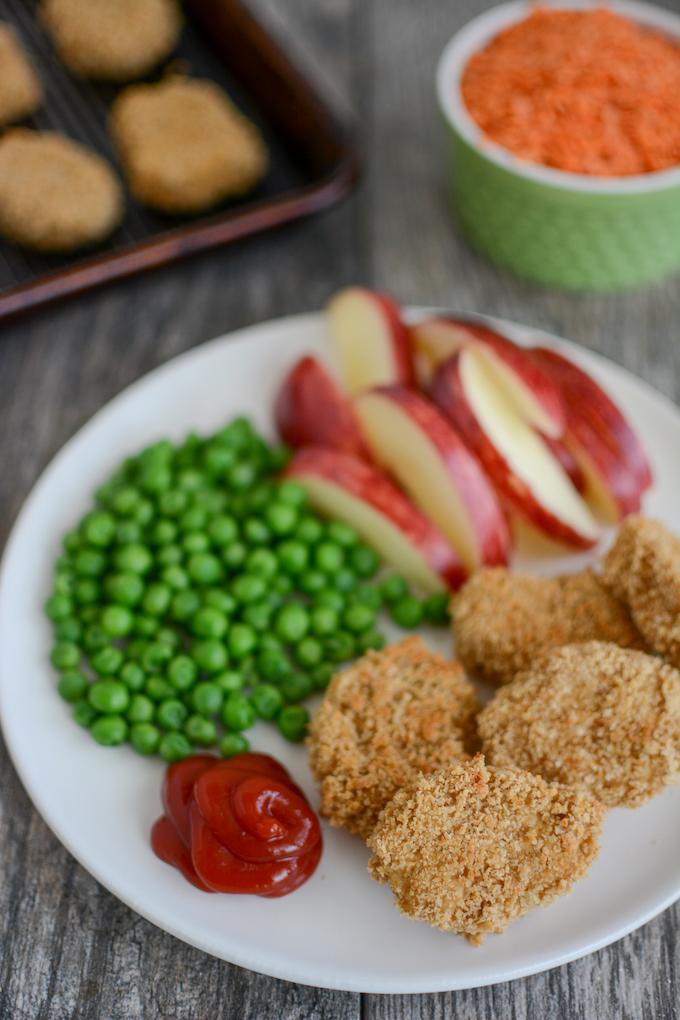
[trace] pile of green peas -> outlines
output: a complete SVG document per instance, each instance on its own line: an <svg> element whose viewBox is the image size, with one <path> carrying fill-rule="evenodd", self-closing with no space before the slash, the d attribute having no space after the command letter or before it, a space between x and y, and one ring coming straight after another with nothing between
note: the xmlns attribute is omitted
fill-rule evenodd
<svg viewBox="0 0 680 1020"><path fill-rule="evenodd" d="M250 748L244 733L259 719L273 722L287 740L302 741L310 718L302 702L313 692L324 690L338 666L370 649L381 649L386 641L376 622L383 606L400 627L411 630L423 621L444 625L449 618L445 593L418 600L398 574L375 579L381 565L376 552L361 542L354 528L341 521L323 519L313 512L301 485L278 478L290 455L284 447L270 446L242 416L206 439L191 433L179 446L161 440L130 459L96 493L96 505L65 538L46 610L56 633L50 661L59 672L58 693L72 705L73 716L101 745L116 746L128 742L142 755L158 754L169 763L187 756L197 748L215 747L227 758Z"/></svg>

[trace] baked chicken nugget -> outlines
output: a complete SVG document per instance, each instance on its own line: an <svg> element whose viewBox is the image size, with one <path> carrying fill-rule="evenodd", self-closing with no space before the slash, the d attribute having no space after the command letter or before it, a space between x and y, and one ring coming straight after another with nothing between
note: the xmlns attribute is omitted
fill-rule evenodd
<svg viewBox="0 0 680 1020"><path fill-rule="evenodd" d="M241 195L252 189L264 175L267 163L267 151L258 129L235 108L224 91L212 82L174 77L157 84L128 87L120 94L113 105L110 118L111 130L125 168L131 190L140 202L167 213L188 214L206 209L229 197Z"/></svg>
<svg viewBox="0 0 680 1020"><path fill-rule="evenodd" d="M628 517L623 523L613 545L605 559L602 580L614 596L626 604L636 625L650 648L663 656L674 666L680 667L680 541L661 522L639 515Z"/></svg>
<svg viewBox="0 0 680 1020"><path fill-rule="evenodd" d="M0 139L0 232L17 244L43 251L67 251L97 242L110 234L122 217L123 205L121 189L113 172L104 159L70 139L57 133L32 131L27 129L12 129Z"/></svg>
<svg viewBox="0 0 680 1020"><path fill-rule="evenodd" d="M29 117L42 104L42 89L38 78L12 26L8 24L0 22L0 127Z"/></svg>
<svg viewBox="0 0 680 1020"><path fill-rule="evenodd" d="M538 656L547 650L569 643L592 640L610 641L623 647L643 647L643 642L625 607L606 590L593 572L588 570L552 578L513 573L503 568L486 568L477 572L453 598L451 611L457 654L466 668L480 678L498 685L509 683L517 673L532 664Z"/></svg>
<svg viewBox="0 0 680 1020"><path fill-rule="evenodd" d="M488 767L480 754L468 763L449 765L399 791L385 809L367 843L374 854L369 863L369 871L376 880L390 885L400 912L447 931L463 934L473 944L479 944L487 933L501 933L509 923L539 905L546 905L565 893L583 876L596 856L605 808L586 794L517 769Z"/></svg>
<svg viewBox="0 0 680 1020"><path fill-rule="evenodd" d="M546 778L584 788L606 805L636 807L660 791L666 785L680 781L680 673L655 656L603 642L590 642L558 648L498 692L477 718L484 755L492 765L524 768Z"/></svg>
<svg viewBox="0 0 680 1020"><path fill-rule="evenodd" d="M370 652L332 679L323 702L311 721L308 740L311 769L321 786L321 811L332 823L365 837L372 831L380 811L398 789L412 780L417 774L465 757L465 741L479 707L472 685L468 683L459 664L448 661L430 652L419 637L410 637L379 652Z"/></svg>
<svg viewBox="0 0 680 1020"><path fill-rule="evenodd" d="M130 81L143 77L172 52L178 41L182 26L180 10L176 0L42 0L41 9L42 18L60 58L73 74L81 77L119 82Z"/></svg>

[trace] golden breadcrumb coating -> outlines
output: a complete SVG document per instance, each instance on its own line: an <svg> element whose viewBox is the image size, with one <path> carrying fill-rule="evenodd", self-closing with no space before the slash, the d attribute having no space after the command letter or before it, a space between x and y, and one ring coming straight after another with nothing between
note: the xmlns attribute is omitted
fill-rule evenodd
<svg viewBox="0 0 680 1020"><path fill-rule="evenodd" d="M602 580L614 596L626 604L636 625L650 648L663 656L674 666L680 667L680 539L675 536L659 521L636 515L628 518L623 522L613 546L605 558Z"/></svg>
<svg viewBox="0 0 680 1020"><path fill-rule="evenodd" d="M0 127L26 118L36 111L42 102L42 89L38 78L23 48L13 27L5 23L0 23Z"/></svg>
<svg viewBox="0 0 680 1020"><path fill-rule="evenodd" d="M311 770L321 785L321 813L333 823L365 837L371 832L380 811L397 790L412 780L417 774L465 757L465 741L479 708L472 685L468 683L459 664L429 652L419 637L410 637L379 652L370 652L332 679L323 702L311 721L308 740Z"/></svg>
<svg viewBox="0 0 680 1020"><path fill-rule="evenodd" d="M94 243L109 235L121 219L123 210L122 192L114 173L103 158L70 139L57 133L32 131L27 129L13 129L0 138L0 232L17 244L43 251L67 251Z"/></svg>
<svg viewBox="0 0 680 1020"><path fill-rule="evenodd" d="M500 766L515 765L554 780L585 788L604 804L636 807L660 791L667 784L680 781L680 673L655 656L603 642L589 642L556 649L501 690L477 718L484 753L490 763Z"/></svg>
<svg viewBox="0 0 680 1020"><path fill-rule="evenodd" d="M81 77L121 82L142 78L173 51L180 36L182 25L180 10L176 0L42 0L41 9L42 18L60 58L72 73Z"/></svg>
<svg viewBox="0 0 680 1020"><path fill-rule="evenodd" d="M224 91L212 82L174 77L157 84L135 86L125 89L113 104L110 120L111 130L127 174L131 190L139 201L167 213L193 213L210 207L229 197L239 196L252 189L264 175L268 160L267 151L258 129L235 108Z"/></svg>
<svg viewBox="0 0 680 1020"><path fill-rule="evenodd" d="M514 573L500 567L482 569L474 574L453 598L451 609L456 652L466 668L480 678L498 685L509 683L517 673L532 664L541 653L564 644L592 640L610 641L623 647L643 647L643 642L627 611L603 586L591 570L550 578Z"/></svg>
<svg viewBox="0 0 680 1020"><path fill-rule="evenodd" d="M367 843L374 854L368 865L372 877L391 886L399 910L410 917L465 936L471 942L478 945L486 934L502 932L509 923L539 905L546 905L570 890L574 882L583 876L599 851L599 837L606 808L586 794L517 769L487 767L481 754L469 762L447 766L430 775L420 776L412 785L399 791L382 813Z"/></svg>

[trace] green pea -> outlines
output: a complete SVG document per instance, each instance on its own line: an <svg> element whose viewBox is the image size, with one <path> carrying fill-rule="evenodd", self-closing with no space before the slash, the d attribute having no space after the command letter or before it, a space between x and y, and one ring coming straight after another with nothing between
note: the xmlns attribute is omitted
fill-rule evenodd
<svg viewBox="0 0 680 1020"><path fill-rule="evenodd" d="M81 543L81 535L77 532L70 532L65 535L63 539L63 544L64 550L68 553L75 553L80 549Z"/></svg>
<svg viewBox="0 0 680 1020"><path fill-rule="evenodd" d="M284 737L291 742L299 742L303 740L306 734L309 721L309 714L303 706L299 705L288 705L282 709L277 718L277 726Z"/></svg>
<svg viewBox="0 0 680 1020"><path fill-rule="evenodd" d="M163 583L176 591L180 591L188 588L190 582L188 573L180 565L171 565L164 568L161 573L160 578Z"/></svg>
<svg viewBox="0 0 680 1020"><path fill-rule="evenodd" d="M131 691L139 691L143 688L146 677L144 672L137 662L132 661L128 661L121 668L118 675L121 682Z"/></svg>
<svg viewBox="0 0 680 1020"><path fill-rule="evenodd" d="M291 578L284 574L280 574L271 579L270 584L271 591L269 596L284 596L290 593L293 589L293 583ZM280 604L280 597L277 603Z"/></svg>
<svg viewBox="0 0 680 1020"><path fill-rule="evenodd" d="M275 633L283 642L296 643L305 636L309 628L309 613L303 606L295 603L291 603L282 607L278 612L275 619Z"/></svg>
<svg viewBox="0 0 680 1020"><path fill-rule="evenodd" d="M282 681L280 688L281 694L285 702L289 704L296 703L305 699L313 691L313 682L311 678L303 673L293 673Z"/></svg>
<svg viewBox="0 0 680 1020"><path fill-rule="evenodd" d="M314 551L314 561L319 570L326 574L334 574L343 567L345 559L345 553L343 548L334 542L324 541L317 545Z"/></svg>
<svg viewBox="0 0 680 1020"><path fill-rule="evenodd" d="M324 642L324 649L325 655L331 662L342 662L348 660L353 656L355 649L355 642L352 635L344 631L338 631L337 633L326 638Z"/></svg>
<svg viewBox="0 0 680 1020"><path fill-rule="evenodd" d="M261 651L257 658L257 669L260 676L266 680L275 683L279 682L290 674L292 670L290 661L285 653L281 649L271 648L266 648Z"/></svg>
<svg viewBox="0 0 680 1020"><path fill-rule="evenodd" d="M357 545L350 553L350 564L358 576L366 578L372 577L378 569L380 562L378 555L372 548L364 545Z"/></svg>
<svg viewBox="0 0 680 1020"><path fill-rule="evenodd" d="M295 648L295 655L298 662L302 667L313 667L318 665L322 662L324 655L324 648L321 642L315 637L308 636L300 641Z"/></svg>
<svg viewBox="0 0 680 1020"><path fill-rule="evenodd" d="M272 608L267 602L244 606L242 613L242 621L258 632L265 632L271 625Z"/></svg>
<svg viewBox="0 0 680 1020"><path fill-rule="evenodd" d="M173 658L173 651L168 645L161 642L150 642L147 646L142 656L141 665L147 674L151 674L164 667Z"/></svg>
<svg viewBox="0 0 680 1020"><path fill-rule="evenodd" d="M147 723L152 721L155 710L154 702L148 697L142 694L134 694L130 701L127 713L127 718L130 723Z"/></svg>
<svg viewBox="0 0 680 1020"><path fill-rule="evenodd" d="M204 450L203 461L203 465L207 473L215 478L224 477L227 471L235 462L235 452L226 447L215 445L210 445Z"/></svg>
<svg viewBox="0 0 680 1020"><path fill-rule="evenodd" d="M268 548L256 548L248 556L246 562L246 568L249 574L268 580L278 572L279 564L277 557Z"/></svg>
<svg viewBox="0 0 680 1020"><path fill-rule="evenodd" d="M348 630L353 633L359 633L372 627L375 621L375 612L368 606L361 603L355 603L348 606L343 615L343 623Z"/></svg>
<svg viewBox="0 0 680 1020"><path fill-rule="evenodd" d="M76 576L70 569L63 569L56 572L54 582L54 594L67 597L73 594Z"/></svg>
<svg viewBox="0 0 680 1020"><path fill-rule="evenodd" d="M350 601L360 603L369 607L376 613L382 606L382 597L379 589L375 586L364 584L360 584L349 595Z"/></svg>
<svg viewBox="0 0 680 1020"><path fill-rule="evenodd" d="M172 598L172 590L166 585L158 583L154 583L148 587L142 602L142 607L144 612L152 616L162 616L167 612Z"/></svg>
<svg viewBox="0 0 680 1020"><path fill-rule="evenodd" d="M94 623L99 618L99 611L97 605L87 605L78 608L78 616L81 622L86 625Z"/></svg>
<svg viewBox="0 0 680 1020"><path fill-rule="evenodd" d="M228 546L237 539L239 531L237 522L233 517L223 514L214 518L207 526L207 534L213 544L221 548Z"/></svg>
<svg viewBox="0 0 680 1020"><path fill-rule="evenodd" d="M261 650L271 650L282 651L284 648L284 643L274 634L269 631L261 636L259 646Z"/></svg>
<svg viewBox="0 0 680 1020"><path fill-rule="evenodd" d="M223 573L223 568L218 558L210 553L196 553L190 557L187 566L187 571L191 580L198 584L207 585L213 584L221 578Z"/></svg>
<svg viewBox="0 0 680 1020"><path fill-rule="evenodd" d="M255 481L257 472L254 466L247 462L237 462L228 469L226 475L226 480L229 487L234 490L239 491L243 491L249 489Z"/></svg>
<svg viewBox="0 0 680 1020"><path fill-rule="evenodd" d="M75 722L79 725L85 728L89 728L91 724L96 717L97 713L92 707L86 699L82 699L75 702L72 707L72 714Z"/></svg>
<svg viewBox="0 0 680 1020"><path fill-rule="evenodd" d="M157 552L156 556L156 560L159 567L168 567L180 565L183 561L183 552L180 546L174 543L170 543L161 547Z"/></svg>
<svg viewBox="0 0 680 1020"><path fill-rule="evenodd" d="M133 513L134 521L142 528L146 527L154 517L155 510L153 504L147 500L143 500L138 504Z"/></svg>
<svg viewBox="0 0 680 1020"><path fill-rule="evenodd" d="M116 534L116 543L121 546L140 543L142 538L143 532L141 525L133 520L123 520L117 525Z"/></svg>
<svg viewBox="0 0 680 1020"><path fill-rule="evenodd" d="M310 515L301 517L295 531L295 537L300 541L306 545L312 545L318 542L322 537L324 532L324 528L321 522L315 517Z"/></svg>
<svg viewBox="0 0 680 1020"><path fill-rule="evenodd" d="M165 644L172 650L174 651L181 645L181 639L179 633L171 627L167 626L159 629L155 636L155 640L160 643Z"/></svg>
<svg viewBox="0 0 680 1020"><path fill-rule="evenodd" d="M189 468L182 471L178 474L177 481L180 488L189 493L198 491L206 487L208 480L206 476L201 472L193 468Z"/></svg>
<svg viewBox="0 0 680 1020"><path fill-rule="evenodd" d="M231 570L236 569L242 566L246 559L248 554L248 548L242 541L235 541L222 549L222 559L225 565Z"/></svg>
<svg viewBox="0 0 680 1020"><path fill-rule="evenodd" d="M329 521L326 527L326 533L329 540L334 543L346 549L353 547L358 543L359 538L355 529L350 525L342 521Z"/></svg>
<svg viewBox="0 0 680 1020"><path fill-rule="evenodd" d="M344 594L332 588L325 588L314 595L314 607L327 607L332 609L339 613L343 611L347 603L347 599Z"/></svg>
<svg viewBox="0 0 680 1020"><path fill-rule="evenodd" d="M408 595L409 588L405 579L399 575L390 575L382 580L379 587L382 596L385 602L389 604L393 604L399 601Z"/></svg>
<svg viewBox="0 0 680 1020"><path fill-rule="evenodd" d="M200 715L206 716L210 716L219 712L223 701L223 691L219 683L215 682L202 682L196 685L191 694L191 702L195 711Z"/></svg>
<svg viewBox="0 0 680 1020"><path fill-rule="evenodd" d="M380 651L385 645L385 637L381 633L374 629L369 629L358 635L357 640L357 649L361 652L366 652L370 650Z"/></svg>
<svg viewBox="0 0 680 1020"><path fill-rule="evenodd" d="M271 531L267 524L259 518L255 517L249 517L244 521L243 528L243 534L247 544L260 546L267 545L271 540Z"/></svg>
<svg viewBox="0 0 680 1020"><path fill-rule="evenodd" d="M59 670L69 670L74 669L79 665L81 658L81 652L79 648L76 644L71 642L59 641L54 645L50 655L50 659L53 666Z"/></svg>
<svg viewBox="0 0 680 1020"><path fill-rule="evenodd" d="M104 582L104 589L108 597L112 602L129 607L137 606L144 593L144 584L141 578L133 573L126 572L109 575Z"/></svg>
<svg viewBox="0 0 680 1020"><path fill-rule="evenodd" d="M198 746L206 747L215 744L217 737L217 730L215 724L210 720L205 718L201 715L192 715L186 721L183 728L186 735L192 743Z"/></svg>
<svg viewBox="0 0 680 1020"><path fill-rule="evenodd" d="M158 728L154 725L147 721L141 721L131 726L129 736L130 743L134 749L140 754L147 756L155 754L158 750L161 738L161 734Z"/></svg>
<svg viewBox="0 0 680 1020"><path fill-rule="evenodd" d="M228 655L227 650L224 644L217 640L210 639L194 642L192 648L192 655L196 664L200 669L210 673L214 673L222 671L226 667L228 660Z"/></svg>
<svg viewBox="0 0 680 1020"><path fill-rule="evenodd" d="M116 522L114 517L109 512L99 510L89 513L85 518L82 524L82 530L85 540L93 546L104 547L108 546L114 541L116 529Z"/></svg>
<svg viewBox="0 0 680 1020"><path fill-rule="evenodd" d="M158 748L158 752L163 759L169 763L183 759L191 755L192 751L192 745L184 734L180 732L171 732L165 734L160 741Z"/></svg>
<svg viewBox="0 0 680 1020"><path fill-rule="evenodd" d="M138 664L147 646L147 642L141 638L135 637L127 643L125 650L127 658L137 664Z"/></svg>
<svg viewBox="0 0 680 1020"><path fill-rule="evenodd" d="M228 696L222 708L221 717L224 726L231 731L239 732L249 728L255 723L255 710L248 699L242 693L234 692Z"/></svg>
<svg viewBox="0 0 680 1020"><path fill-rule="evenodd" d="M266 720L270 720L274 719L282 707L284 703L283 697L279 689L271 684L258 684L252 688L250 695L250 699L257 715L261 718Z"/></svg>
<svg viewBox="0 0 680 1020"><path fill-rule="evenodd" d="M198 610L191 620L190 626L192 633L199 637L212 638L222 638L228 629L228 622L226 617L220 610L207 606Z"/></svg>
<svg viewBox="0 0 680 1020"><path fill-rule="evenodd" d="M89 689L88 698L93 708L98 712L108 714L117 714L126 711L129 705L130 697L128 689L123 683L113 680L100 680L92 684Z"/></svg>
<svg viewBox="0 0 680 1020"><path fill-rule="evenodd" d="M139 475L139 482L140 486L145 493L152 495L156 495L169 489L172 483L172 474L167 466L160 464L152 464L144 466Z"/></svg>
<svg viewBox="0 0 680 1020"><path fill-rule="evenodd" d="M170 616L177 621L183 622L193 617L200 607L201 602L200 597L197 592L192 589L187 589L174 594L170 607Z"/></svg>
<svg viewBox="0 0 680 1020"><path fill-rule="evenodd" d="M47 601L45 605L45 611L48 617L54 622L60 621L65 619L71 617L74 611L74 605L72 599L66 596L54 594Z"/></svg>
<svg viewBox="0 0 680 1020"><path fill-rule="evenodd" d="M312 675L312 682L315 690L322 691L326 689L335 672L335 667L329 663L322 663L313 670Z"/></svg>
<svg viewBox="0 0 680 1020"><path fill-rule="evenodd" d="M431 595L423 601L423 611L425 619L429 622L435 625L447 625L450 621L449 605L450 601L450 593L446 592L440 592Z"/></svg>
<svg viewBox="0 0 680 1020"><path fill-rule="evenodd" d="M423 616L423 607L420 601L413 596L405 596L391 606L390 614L395 623L399 626L405 629L412 629L417 627L421 623Z"/></svg>
<svg viewBox="0 0 680 1020"><path fill-rule="evenodd" d="M339 614L336 609L324 605L320 605L313 608L310 615L310 627L312 632L318 636L327 636L333 633L338 629L339 623Z"/></svg>
<svg viewBox="0 0 680 1020"><path fill-rule="evenodd" d="M298 483L291 481L286 481L279 484L277 488L277 498L282 502L290 505L299 509L305 506L307 502L307 495L303 486Z"/></svg>
<svg viewBox="0 0 680 1020"><path fill-rule="evenodd" d="M133 631L136 636L147 638L151 638L155 636L160 627L160 623L158 619L154 617L139 613L134 617L133 626Z"/></svg>
<svg viewBox="0 0 680 1020"><path fill-rule="evenodd" d="M188 532L183 538L181 544L185 553L189 555L203 553L207 552L210 548L210 542L207 535L203 532Z"/></svg>
<svg viewBox="0 0 680 1020"><path fill-rule="evenodd" d="M126 607L119 605L109 605L102 610L101 619L102 628L107 635L114 638L126 636L132 628L133 620L132 614Z"/></svg>
<svg viewBox="0 0 680 1020"><path fill-rule="evenodd" d="M161 701L156 710L155 720L157 724L166 730L175 730L180 729L188 714L187 707L179 700L174 697Z"/></svg>
<svg viewBox="0 0 680 1020"><path fill-rule="evenodd" d="M92 623L85 630L83 636L83 646L89 655L109 646L109 639L100 624Z"/></svg>
<svg viewBox="0 0 680 1020"><path fill-rule="evenodd" d="M118 490L112 497L110 501L111 509L117 514L124 516L133 512L141 498L138 490L130 486L127 486Z"/></svg>
<svg viewBox="0 0 680 1020"><path fill-rule="evenodd" d="M167 668L167 674L168 680L172 687L177 691L186 691L192 689L197 677L197 667L195 662L187 655L178 655L171 660Z"/></svg>
<svg viewBox="0 0 680 1020"><path fill-rule="evenodd" d="M128 729L127 722L119 715L114 714L100 716L90 725L90 732L94 739L100 744L104 746L117 746L123 743L127 737Z"/></svg>
<svg viewBox="0 0 680 1020"><path fill-rule="evenodd" d="M219 745L220 754L225 758L229 758L242 753L246 753L250 748L250 742L240 733L227 733L221 739Z"/></svg>
<svg viewBox="0 0 680 1020"><path fill-rule="evenodd" d="M244 658L252 652L257 643L257 636L252 627L244 623L235 623L230 627L227 638L229 651L234 658L238 660Z"/></svg>
<svg viewBox="0 0 680 1020"><path fill-rule="evenodd" d="M297 576L305 571L308 565L309 559L309 547L299 540L290 539L280 543L277 547L278 560L282 570L290 575Z"/></svg>
<svg viewBox="0 0 680 1020"><path fill-rule="evenodd" d="M237 607L236 602L231 594L219 588L211 588L203 591L202 595L203 601L203 605L217 610L225 616L229 616L234 612Z"/></svg>
<svg viewBox="0 0 680 1020"><path fill-rule="evenodd" d="M277 536L283 536L291 534L294 530L298 521L298 513L296 508L290 504L282 501L276 501L269 504L265 512L265 519L272 533Z"/></svg>
<svg viewBox="0 0 680 1020"><path fill-rule="evenodd" d="M94 579L82 577L78 580L74 587L74 599L80 606L92 605L96 604L100 598L100 586Z"/></svg>
<svg viewBox="0 0 680 1020"><path fill-rule="evenodd" d="M65 641L77 644L82 638L83 632L83 627L80 621L74 617L70 617L57 622L54 627L54 632L55 638L59 641Z"/></svg>
<svg viewBox="0 0 680 1020"><path fill-rule="evenodd" d="M185 509L188 502L188 497L186 492L178 489L174 489L163 492L159 495L158 504L160 512L167 517L178 517Z"/></svg>
<svg viewBox="0 0 680 1020"><path fill-rule="evenodd" d="M172 520L160 518L154 524L149 537L153 545L160 546L166 546L174 543L178 532L177 526Z"/></svg>
<svg viewBox="0 0 680 1020"><path fill-rule="evenodd" d="M153 562L152 555L146 547L137 543L122 545L116 552L114 558L115 564L118 570L122 572L127 572L140 575L147 573L151 567Z"/></svg>
<svg viewBox="0 0 680 1020"><path fill-rule="evenodd" d="M82 577L93 578L97 578L105 571L107 564L107 557L101 550L91 547L83 547L76 555L74 561L74 567L77 574Z"/></svg>
<svg viewBox="0 0 680 1020"><path fill-rule="evenodd" d="M245 679L242 673L232 670L226 670L213 677L213 683L219 687L223 694L229 694L236 691L240 691L244 687Z"/></svg>
<svg viewBox="0 0 680 1020"><path fill-rule="evenodd" d="M75 702L81 699L85 695L87 688L87 681L84 675L78 671L69 671L62 674L58 684L58 692L63 699L68 702Z"/></svg>
<svg viewBox="0 0 680 1020"><path fill-rule="evenodd" d="M265 595L267 588L265 581L260 577L256 575L246 574L241 574L234 579L231 586L232 593L238 602L246 604L257 602Z"/></svg>
<svg viewBox="0 0 680 1020"><path fill-rule="evenodd" d="M147 678L144 688L144 693L152 700L158 702L171 697L175 694L175 690L171 684L160 675L155 674Z"/></svg>
<svg viewBox="0 0 680 1020"><path fill-rule="evenodd" d="M345 593L353 591L357 586L357 579L355 573L349 568L342 568L335 573L332 578L332 582L338 591Z"/></svg>

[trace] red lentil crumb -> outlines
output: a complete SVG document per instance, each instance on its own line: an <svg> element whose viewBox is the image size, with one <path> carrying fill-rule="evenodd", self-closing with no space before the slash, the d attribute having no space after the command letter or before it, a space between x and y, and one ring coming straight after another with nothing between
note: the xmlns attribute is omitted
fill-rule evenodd
<svg viewBox="0 0 680 1020"><path fill-rule="evenodd" d="M463 74L462 94L469 113L487 137L527 161L581 174L619 176L650 172L680 164L680 44L602 7L584 11L558 10L536 7L528 17L500 33L468 62Z"/></svg>

